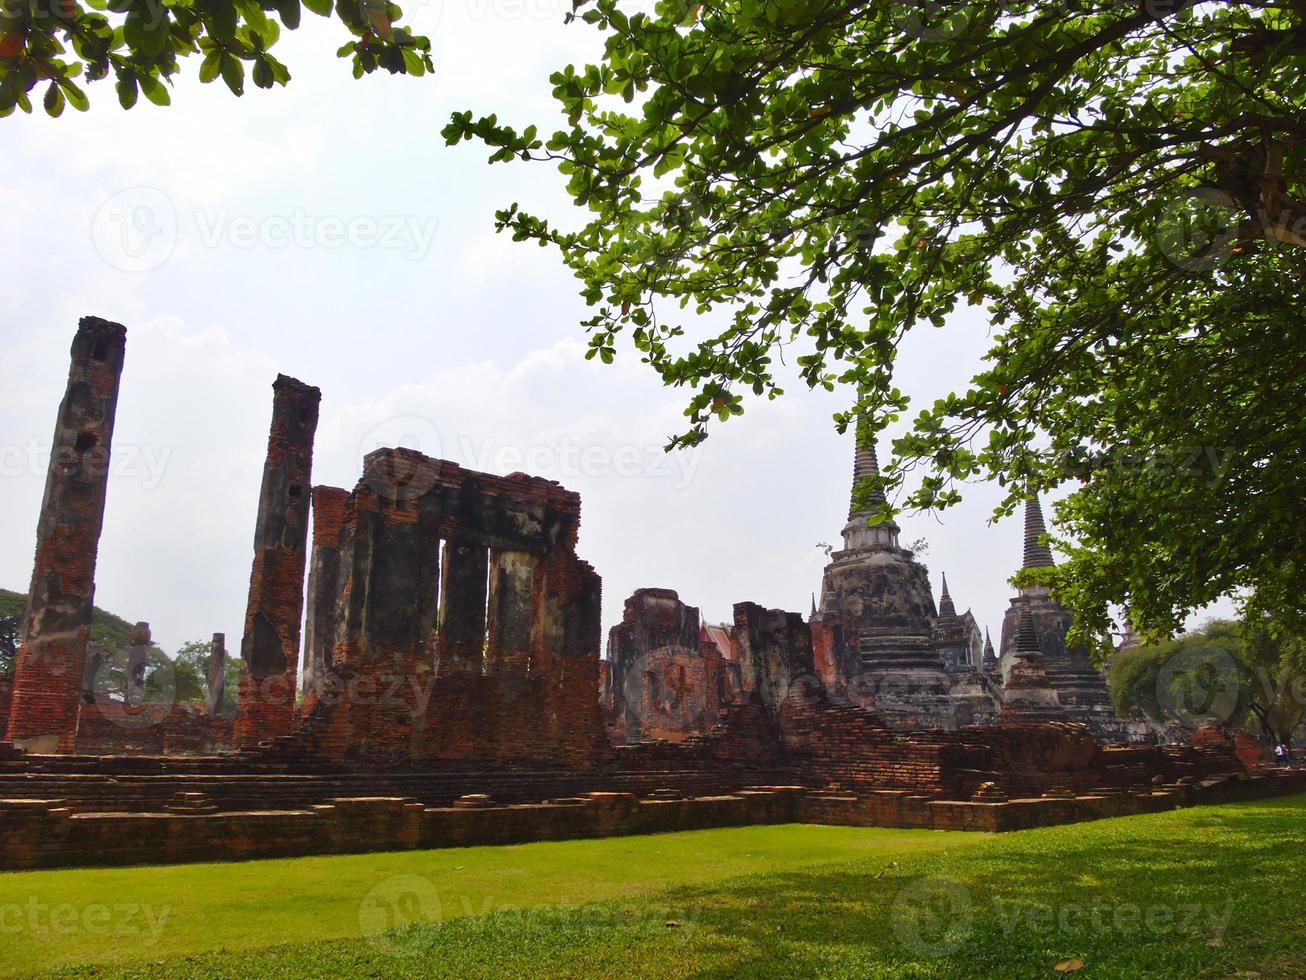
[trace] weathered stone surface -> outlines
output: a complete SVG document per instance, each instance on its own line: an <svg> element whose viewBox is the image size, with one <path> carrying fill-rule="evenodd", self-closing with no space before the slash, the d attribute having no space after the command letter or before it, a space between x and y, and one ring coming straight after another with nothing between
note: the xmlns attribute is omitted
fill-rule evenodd
<svg viewBox="0 0 1306 980"><path fill-rule="evenodd" d="M332 675L305 717L303 752L312 757L345 760L402 760L405 764L468 760L494 765L531 761L592 766L609 752L598 705L600 584L597 574L575 556L580 499L555 483L518 474L502 478L465 470L456 464L400 449L376 451L365 459L363 478L347 499L340 538L340 569Z"/></svg>
<svg viewBox="0 0 1306 980"><path fill-rule="evenodd" d="M289 733L293 727L309 516L312 455L321 391L280 374L275 382L272 418L255 529L253 565L241 652L242 660L236 731L238 743L246 747Z"/></svg>
<svg viewBox="0 0 1306 980"><path fill-rule="evenodd" d="M340 539L348 497L347 490L326 486L317 486L312 489L312 550L308 572L304 646L304 688L306 692L317 692L321 680L331 669L336 624L335 620L340 568Z"/></svg>
<svg viewBox="0 0 1306 980"><path fill-rule="evenodd" d="M729 686L724 676L722 652L716 641L702 628L698 609L684 605L672 589L640 589L626 601L622 622L610 630L607 665L610 671L605 708L610 732L617 741L637 741L646 737L677 742L707 731L720 722L729 699Z"/></svg>
<svg viewBox="0 0 1306 980"><path fill-rule="evenodd" d="M145 622L137 622L130 635L127 664L126 687L126 702L129 707L138 707L143 703L146 674L149 663L149 654L152 638L149 624Z"/></svg>
<svg viewBox="0 0 1306 980"><path fill-rule="evenodd" d="M206 710L209 717L216 718L221 715L225 692L227 652L225 645L225 634L215 632L211 638L210 653L206 663Z"/></svg>
<svg viewBox="0 0 1306 980"><path fill-rule="evenodd" d="M94 597L94 578L99 538L103 521L112 436L127 334L123 326L94 317L82 318L71 348L71 363L67 389L58 414L37 535L36 555L16 665L11 708L7 722L7 738L21 748L43 752L72 752L75 745L83 675Z"/></svg>

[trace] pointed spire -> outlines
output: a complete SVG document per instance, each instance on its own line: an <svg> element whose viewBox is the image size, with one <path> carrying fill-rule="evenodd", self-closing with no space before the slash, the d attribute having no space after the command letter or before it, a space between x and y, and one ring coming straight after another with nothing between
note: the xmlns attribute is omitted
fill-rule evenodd
<svg viewBox="0 0 1306 980"><path fill-rule="evenodd" d="M878 460L873 436L864 444L859 437L855 452L852 497L850 505L850 518L870 512L867 506L858 506L858 489L868 480L879 475ZM868 505L880 505L887 501L881 488L876 486L867 499Z"/></svg>
<svg viewBox="0 0 1306 980"><path fill-rule="evenodd" d="M1016 654L1022 656L1041 656L1042 652L1032 615L1028 607L1023 607L1020 612L1018 618L1014 649Z"/></svg>
<svg viewBox="0 0 1306 980"><path fill-rule="evenodd" d="M1054 560L1049 546L1041 542L1041 537L1046 533L1046 529L1038 495L1032 493L1026 501L1023 568L1050 567L1054 565Z"/></svg>
<svg viewBox="0 0 1306 980"><path fill-rule="evenodd" d="M989 630L986 626L985 631L985 643L983 653L983 657L985 661L992 661L996 660L996 656L994 648L992 644Z"/></svg>
<svg viewBox="0 0 1306 980"><path fill-rule="evenodd" d="M843 532L846 551L874 550L884 548L897 548L900 528L891 520L871 526L869 522L871 515L887 502L883 489L876 484L863 505L858 504L858 491L865 482L879 476L880 471L873 437L863 440L859 432L855 455L849 521Z"/></svg>
<svg viewBox="0 0 1306 980"><path fill-rule="evenodd" d="M818 615L816 600L813 592L811 598L811 608L810 619L813 620L817 619Z"/></svg>
<svg viewBox="0 0 1306 980"><path fill-rule="evenodd" d="M955 617L956 613L955 606L949 592L946 577L946 573L943 573L942 586L940 597L939 612L939 617Z"/></svg>

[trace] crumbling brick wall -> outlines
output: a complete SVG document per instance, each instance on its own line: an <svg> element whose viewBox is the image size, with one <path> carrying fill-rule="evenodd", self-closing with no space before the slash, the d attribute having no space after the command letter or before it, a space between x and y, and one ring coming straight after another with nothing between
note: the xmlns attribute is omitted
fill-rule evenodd
<svg viewBox="0 0 1306 980"><path fill-rule="evenodd" d="M339 585L340 559L340 539L349 495L345 489L318 485L312 489L312 550L308 572L304 643L304 691L308 694L317 690L319 680L331 669L335 622L335 606ZM306 709L312 700L306 699Z"/></svg>
<svg viewBox="0 0 1306 980"><path fill-rule="evenodd" d="M614 739L619 742L651 738L678 741L706 732L719 722L728 699L721 652L702 630L698 609L684 604L672 589L640 589L626 600L622 622L610 629L608 648L608 728Z"/></svg>
<svg viewBox="0 0 1306 980"><path fill-rule="evenodd" d="M305 722L316 754L324 758L388 760L404 764L464 760L490 766L528 761L592 767L609 752L598 705L601 580L575 553L580 513L580 498L553 482L516 474L503 478L475 472L407 450L387 448L368 455L363 479L349 496L343 518L332 671Z"/></svg>
<svg viewBox="0 0 1306 980"><path fill-rule="evenodd" d="M764 704L773 707L782 705L795 681L819 683L815 670L811 630L800 614L776 609L765 609L752 601L734 604L734 628L732 635L739 653L742 683L745 692L756 692Z"/></svg>
<svg viewBox="0 0 1306 980"><path fill-rule="evenodd" d="M148 703L135 710L119 702L105 699L82 707L76 749L82 755L148 755L193 756L229 752L234 748L233 719L209 716L202 706L191 704Z"/></svg>

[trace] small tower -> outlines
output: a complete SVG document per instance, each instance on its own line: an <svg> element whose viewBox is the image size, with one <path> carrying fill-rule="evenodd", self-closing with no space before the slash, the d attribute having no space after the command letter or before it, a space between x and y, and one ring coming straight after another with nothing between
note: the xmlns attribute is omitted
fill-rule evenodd
<svg viewBox="0 0 1306 980"><path fill-rule="evenodd" d="M949 593L946 576L943 572L939 608L939 618L955 617L956 613L955 606Z"/></svg>
<svg viewBox="0 0 1306 980"><path fill-rule="evenodd" d="M1028 608L1022 608L1019 613L1013 661L1003 682L1002 701L1003 717L1032 718L1060 717L1062 713L1058 694L1049 681L1046 659L1041 650L1033 618Z"/></svg>

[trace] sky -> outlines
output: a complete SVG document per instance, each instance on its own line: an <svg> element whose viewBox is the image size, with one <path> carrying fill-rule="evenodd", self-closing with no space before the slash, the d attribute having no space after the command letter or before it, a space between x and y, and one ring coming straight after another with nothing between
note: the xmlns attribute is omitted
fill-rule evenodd
<svg viewBox="0 0 1306 980"><path fill-rule="evenodd" d="M599 39L585 24L562 24L569 0L428 0L406 7L405 23L432 38L436 73L422 78L374 74L357 81L334 51L346 38L343 26L306 15L300 31L284 33L277 52L293 73L289 87L234 97L220 84L200 85L189 63L168 107L119 108L109 83L93 85L89 114L13 116L1 121L0 247L4 348L0 424L0 588L27 589L52 429L67 377L68 351L79 317L90 313L126 324L128 335L95 603L132 621L148 621L165 650L222 631L237 649L250 573L255 515L275 377L280 371L323 389L312 481L353 488L366 451L400 444L489 473L527 472L557 480L583 496L579 552L604 578L604 633L620 619L623 600L639 587L673 588L712 621L729 620L738 600L807 613L825 561L821 543L838 543L848 506L853 440L836 432L830 416L850 403L850 392L814 393L794 383L777 402L754 404L692 452L665 455L661 447L684 426L685 393L669 390L630 352L609 367L584 360L586 306L557 254L494 234L494 211L511 203L566 221L570 207L559 175L545 164L488 167L478 146L446 147L439 133L453 111L468 109L548 132L561 123L546 79L567 63L597 60ZM934 589L946 570L953 598L997 634L1021 554L1021 516L988 525L999 489L979 485L959 508L903 519L903 543L925 537ZM899 384L920 406L967 382L992 338L981 311L961 310L942 327L913 331L900 355Z"/></svg>

